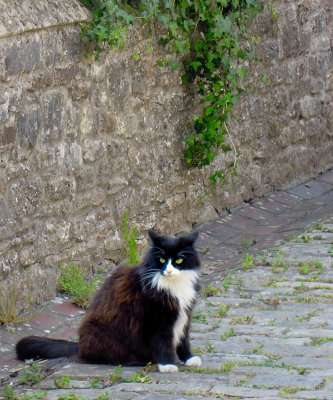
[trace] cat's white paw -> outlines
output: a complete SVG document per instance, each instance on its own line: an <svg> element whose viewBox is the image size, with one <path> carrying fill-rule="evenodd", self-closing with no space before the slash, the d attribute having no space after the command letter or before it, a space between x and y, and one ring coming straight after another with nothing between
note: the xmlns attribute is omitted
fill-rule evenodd
<svg viewBox="0 0 333 400"><path fill-rule="evenodd" d="M178 367L175 365L171 364L167 364L163 365L164 364L157 364L159 372L164 373L171 373L178 372Z"/></svg>
<svg viewBox="0 0 333 400"><path fill-rule="evenodd" d="M198 367L202 365L202 361L200 357L198 356L194 356L190 358L185 362L186 367L187 366L192 367Z"/></svg>

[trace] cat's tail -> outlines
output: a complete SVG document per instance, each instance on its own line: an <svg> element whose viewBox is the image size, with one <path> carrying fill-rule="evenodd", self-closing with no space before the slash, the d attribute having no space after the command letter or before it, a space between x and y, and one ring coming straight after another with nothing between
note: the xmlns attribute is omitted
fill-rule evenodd
<svg viewBox="0 0 333 400"><path fill-rule="evenodd" d="M18 342L16 346L16 350L17 358L22 361L28 359L48 359L62 357L68 357L76 355L79 353L79 344L76 342L72 342L64 340L59 340L36 336L29 336L22 339Z"/></svg>

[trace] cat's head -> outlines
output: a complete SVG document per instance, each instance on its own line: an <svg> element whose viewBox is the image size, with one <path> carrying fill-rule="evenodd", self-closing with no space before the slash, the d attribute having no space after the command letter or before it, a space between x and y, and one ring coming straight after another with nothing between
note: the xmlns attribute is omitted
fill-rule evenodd
<svg viewBox="0 0 333 400"><path fill-rule="evenodd" d="M146 259L146 266L154 273L167 279L176 279L181 276L188 275L190 270L197 275L199 273L200 265L198 254L194 248L194 244L198 237L198 232L192 232L191 234L174 237L159 234L151 229L148 233L151 240L151 246Z"/></svg>

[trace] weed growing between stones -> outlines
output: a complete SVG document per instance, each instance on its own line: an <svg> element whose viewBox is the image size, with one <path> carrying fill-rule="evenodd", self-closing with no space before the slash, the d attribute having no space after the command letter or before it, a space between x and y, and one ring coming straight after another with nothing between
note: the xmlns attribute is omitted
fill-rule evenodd
<svg viewBox="0 0 333 400"><path fill-rule="evenodd" d="M58 377L57 376L54 380L55 387L58 389L70 389L72 386L71 382L71 378L69 376L65 375L64 376Z"/></svg>
<svg viewBox="0 0 333 400"><path fill-rule="evenodd" d="M273 260L272 265L272 271L277 274L283 273L288 269L288 265L286 263L283 259L283 254L281 251L277 251Z"/></svg>
<svg viewBox="0 0 333 400"><path fill-rule="evenodd" d="M25 384L29 386L32 386L41 381L45 377L45 373L41 365L37 362L33 362L32 364L24 367L22 372L22 376L21 376L19 381L21 384Z"/></svg>
<svg viewBox="0 0 333 400"><path fill-rule="evenodd" d="M220 371L222 373L229 374L231 373L233 368L238 367L236 366L240 365L235 362L230 361L225 363L221 366Z"/></svg>
<svg viewBox="0 0 333 400"><path fill-rule="evenodd" d="M296 236L293 240L293 242L298 243L308 243L314 240L315 239L307 234L304 234L300 236Z"/></svg>
<svg viewBox="0 0 333 400"><path fill-rule="evenodd" d="M306 390L307 389L297 386L290 386L282 389L278 394L279 398L280 397L290 398L291 395L293 395L302 390Z"/></svg>
<svg viewBox="0 0 333 400"><path fill-rule="evenodd" d="M195 310L194 310L192 318L192 321L195 322L204 324L207 323L207 319L206 314L205 314L202 312Z"/></svg>
<svg viewBox="0 0 333 400"><path fill-rule="evenodd" d="M220 305L218 309L214 314L213 316L216 318L221 318L225 316L229 309L229 307L227 305L223 304L224 305Z"/></svg>
<svg viewBox="0 0 333 400"><path fill-rule="evenodd" d="M319 261L315 260L311 262L309 262L303 261L299 263L299 267L298 272L303 275L308 275L312 273L313 272L317 272L316 277L317 277L323 272L324 268L323 264Z"/></svg>
<svg viewBox="0 0 333 400"><path fill-rule="evenodd" d="M24 394L23 400L43 400L47 399L47 391L43 391L39 390L29 394ZM59 400L58 398L57 400Z"/></svg>
<svg viewBox="0 0 333 400"><path fill-rule="evenodd" d="M222 279L221 284L221 285L224 290L224 291L228 291L230 288L230 287L238 284L239 280L235 274L236 274L236 271L234 270L230 271L229 271L227 275Z"/></svg>
<svg viewBox="0 0 333 400"><path fill-rule="evenodd" d="M308 232L319 231L325 231L325 227L323 223L321 222L317 222L315 223L308 228Z"/></svg>
<svg viewBox="0 0 333 400"><path fill-rule="evenodd" d="M122 382L123 378L123 367L121 366L117 366L113 369L115 370L110 374L109 379L110 383L113 385L117 384L118 383Z"/></svg>
<svg viewBox="0 0 333 400"><path fill-rule="evenodd" d="M221 294L221 289L212 285L213 284L208 284L208 285L200 290L200 294L202 298L204 298L216 296L220 296Z"/></svg>
<svg viewBox="0 0 333 400"><path fill-rule="evenodd" d="M311 338L310 341L304 343L304 346L319 346L326 343L331 342L333 342L333 337L323 337L319 338Z"/></svg>
<svg viewBox="0 0 333 400"><path fill-rule="evenodd" d="M242 267L241 265L242 270L246 270L251 269L254 267L254 260L253 255L248 253L245 257L242 263Z"/></svg>
<svg viewBox="0 0 333 400"><path fill-rule="evenodd" d="M206 343L205 348L206 352L209 353L214 353L215 351L215 346L211 343Z"/></svg>
<svg viewBox="0 0 333 400"><path fill-rule="evenodd" d="M230 323L234 325L238 325L236 324L243 325L249 325L254 323L253 318L254 317L252 314L251 316L235 317L233 317Z"/></svg>
<svg viewBox="0 0 333 400"><path fill-rule="evenodd" d="M232 327L225 332L225 333L220 336L220 340L222 341L226 341L229 338L233 336L236 336L236 332L234 328Z"/></svg>
<svg viewBox="0 0 333 400"><path fill-rule="evenodd" d="M260 300L265 304L273 306L278 306L282 301L279 295L275 295L272 297L260 297Z"/></svg>
<svg viewBox="0 0 333 400"><path fill-rule="evenodd" d="M10 385L6 384L7 385L4 385L3 389L2 393L3 391L4 400L19 400L19 398L18 394L16 394L14 390Z"/></svg>
<svg viewBox="0 0 333 400"><path fill-rule="evenodd" d="M315 310L313 311L308 313L302 316L296 317L295 320L297 322L307 322L313 317L317 316L320 310Z"/></svg>

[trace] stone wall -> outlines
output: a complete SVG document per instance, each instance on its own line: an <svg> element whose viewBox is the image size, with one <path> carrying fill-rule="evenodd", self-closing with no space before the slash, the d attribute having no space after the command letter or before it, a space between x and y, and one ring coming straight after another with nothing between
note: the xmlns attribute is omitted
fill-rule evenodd
<svg viewBox="0 0 333 400"><path fill-rule="evenodd" d="M251 66L251 79L247 84L248 91L236 107L234 120L230 124L230 132L238 150L238 174L209 197L198 199L209 171L188 171L182 164L183 136L191 130L190 119L197 105L194 89L180 87L180 76L156 65L161 49L153 42L154 52L148 55L145 50L150 39L140 29L133 32L125 51L111 51L98 62L86 60L78 23L90 16L77 0L66 1L66 5L55 0L29 0L13 1L5 0L0 3L0 292L3 304L23 310L54 295L60 262L77 262L87 274L101 269L105 270L121 259L123 250L119 228L124 210L128 211L131 222L139 226L142 239L148 227L170 233L190 229L194 223L212 219L226 210L265 192L284 187L308 178L332 166L332 97L333 81L332 56L332 4L330 0L273 1L279 17L275 21L269 9L253 23L253 34L262 37L256 48L258 63ZM232 154L223 155L216 160L216 166L221 167L232 158ZM140 53L140 60L133 59L134 53Z"/></svg>

